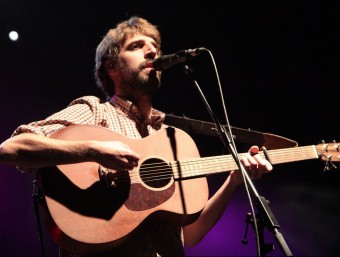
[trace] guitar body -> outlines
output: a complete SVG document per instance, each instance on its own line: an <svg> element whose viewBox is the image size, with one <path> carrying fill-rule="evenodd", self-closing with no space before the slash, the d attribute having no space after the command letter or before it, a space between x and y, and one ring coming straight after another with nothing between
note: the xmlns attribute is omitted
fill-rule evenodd
<svg viewBox="0 0 340 257"><path fill-rule="evenodd" d="M181 130L173 128L163 129L143 139L131 139L101 127L86 125L73 125L54 133L52 138L67 140L88 140L121 141L129 145L141 158L138 167L131 171L114 171L107 174L101 174L98 162L87 162L74 164L60 165L39 170L37 180L44 197L43 208L44 220L54 241L68 252L85 255L97 253L116 247L136 232L143 226L144 221L151 219L159 219L184 225L194 222L202 211L208 199L208 185L205 177L182 180L174 179L172 167L168 163L174 161L199 157L199 152L194 142L188 134Z"/></svg>

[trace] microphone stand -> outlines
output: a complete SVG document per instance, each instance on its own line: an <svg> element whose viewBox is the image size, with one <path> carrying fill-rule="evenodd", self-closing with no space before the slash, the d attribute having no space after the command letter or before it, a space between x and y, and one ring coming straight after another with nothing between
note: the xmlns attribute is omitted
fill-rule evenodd
<svg viewBox="0 0 340 257"><path fill-rule="evenodd" d="M192 70L186 65L184 64L185 74L190 76L196 87L205 106L216 126L217 131L224 145L228 149L236 163L240 171L242 172L245 183L250 186L255 197L255 202L258 209L258 218L254 217L253 221L255 229L256 234L261 235L257 239L258 256L266 256L266 252L270 251L269 245L264 243L263 230L265 226L274 234L277 241L282 251L284 252L285 256L293 256L281 233L279 231L280 226L277 221L274 215L269 206L269 204L265 197L259 195L252 181L241 162L238 155L236 150L229 137L228 133L225 129L226 127L221 125L219 121L216 117L198 84L198 83L192 76ZM258 233L257 225L261 226L260 227L260 231ZM232 137L231 131L229 131L229 132Z"/></svg>

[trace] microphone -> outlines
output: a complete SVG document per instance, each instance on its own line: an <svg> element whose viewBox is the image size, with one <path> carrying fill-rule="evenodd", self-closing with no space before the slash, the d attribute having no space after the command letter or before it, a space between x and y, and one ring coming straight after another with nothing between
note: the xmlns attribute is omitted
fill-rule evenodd
<svg viewBox="0 0 340 257"><path fill-rule="evenodd" d="M190 60L194 57L208 50L206 48L202 47L199 48L182 50L174 54L166 55L161 56L155 59L152 64L154 69L159 71L163 71L177 64L186 62Z"/></svg>

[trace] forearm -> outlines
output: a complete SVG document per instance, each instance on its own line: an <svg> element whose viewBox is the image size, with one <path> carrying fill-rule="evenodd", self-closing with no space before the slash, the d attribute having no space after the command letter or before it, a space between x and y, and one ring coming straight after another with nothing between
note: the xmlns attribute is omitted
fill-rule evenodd
<svg viewBox="0 0 340 257"><path fill-rule="evenodd" d="M238 184L231 181L229 176L224 183L219 189L208 201L200 216L194 223L184 227L183 229L184 233L185 244L189 246L193 246L200 242L201 239L210 231L212 227L216 224L223 214L233 194L236 189Z"/></svg>
<svg viewBox="0 0 340 257"><path fill-rule="evenodd" d="M190 225L184 228L184 238L186 245L192 246L198 243L209 231L216 223L222 215L230 200L232 195L238 186L239 185L243 184L243 176L242 172L236 170L230 172L229 176L219 190L210 198L200 216L197 221ZM252 146L250 149L249 154L243 157L241 161L251 179L257 179L262 177L266 173L272 171L272 165L267 161L261 158L261 156L257 154L260 149L256 146Z"/></svg>
<svg viewBox="0 0 340 257"><path fill-rule="evenodd" d="M71 163L87 161L91 161L93 157L93 152L91 148L92 141L67 141L55 139L29 133L25 133L13 137L3 142L0 146L0 159L1 163L28 168L39 168L53 165Z"/></svg>

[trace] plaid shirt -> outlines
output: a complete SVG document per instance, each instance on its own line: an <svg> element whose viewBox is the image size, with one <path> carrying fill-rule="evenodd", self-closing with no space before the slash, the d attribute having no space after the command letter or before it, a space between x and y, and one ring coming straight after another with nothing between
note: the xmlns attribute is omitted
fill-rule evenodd
<svg viewBox="0 0 340 257"><path fill-rule="evenodd" d="M164 127L165 114L155 109L152 109L150 117L143 122L136 106L132 102L114 95L109 101L102 103L99 98L92 96L84 96L71 102L68 107L54 114L43 120L33 122L19 126L14 132L12 136L27 132L45 136L49 136L55 132L67 126L72 125L86 124L100 126L110 129L115 132L122 134L128 137L138 139L146 136Z"/></svg>
<svg viewBox="0 0 340 257"><path fill-rule="evenodd" d="M49 137L55 132L70 125L84 124L100 126L107 128L131 138L139 139L167 126L163 123L165 118L165 114L155 109L152 109L150 117L143 122L136 106L132 102L114 95L109 101L102 103L99 98L92 96L84 96L73 101L64 109L50 116L43 120L33 122L19 126L14 132L12 136L22 133L33 133ZM149 224L132 238L133 243L128 243L119 247L112 251L105 253L105 256L184 256L182 228L178 225L169 224L171 223L154 221ZM61 248L61 256L75 256L77 255L66 253ZM28 170L20 166L20 170Z"/></svg>

